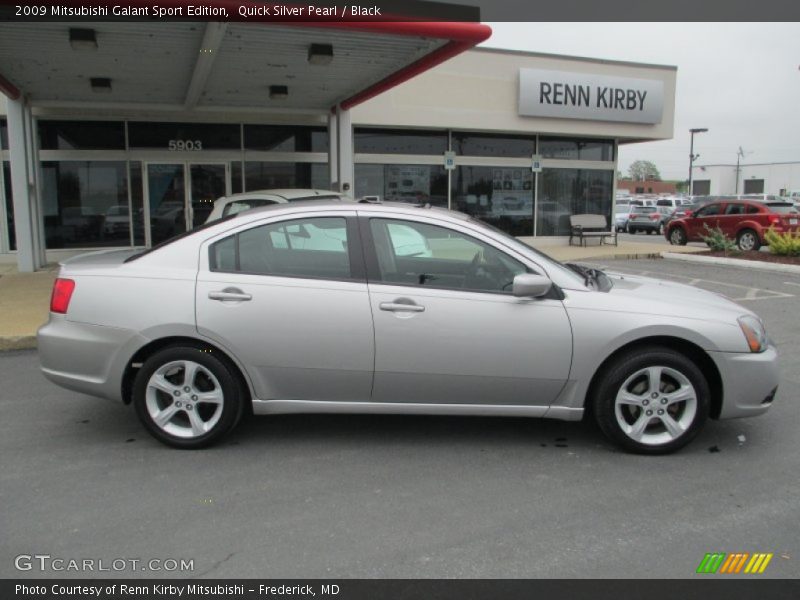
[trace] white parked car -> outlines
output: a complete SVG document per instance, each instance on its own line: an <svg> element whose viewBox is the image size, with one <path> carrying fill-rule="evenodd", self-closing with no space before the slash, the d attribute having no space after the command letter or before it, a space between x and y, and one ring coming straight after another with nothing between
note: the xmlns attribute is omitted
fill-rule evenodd
<svg viewBox="0 0 800 600"><path fill-rule="evenodd" d="M206 222L214 221L223 217L259 207L277 204L285 204L291 202L313 200L329 201L352 200L348 195L327 190L311 189L266 189L234 194L217 199L211 212Z"/></svg>

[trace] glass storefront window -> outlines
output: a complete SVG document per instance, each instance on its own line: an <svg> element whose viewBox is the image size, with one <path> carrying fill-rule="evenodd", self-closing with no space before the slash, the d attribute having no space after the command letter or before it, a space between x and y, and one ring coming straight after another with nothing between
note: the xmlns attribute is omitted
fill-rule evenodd
<svg viewBox="0 0 800 600"><path fill-rule="evenodd" d="M129 168L130 178L132 212L133 234L133 244L136 246L144 246L146 242L145 237L144 206L143 177L142 179L142 163L137 161L132 161Z"/></svg>
<svg viewBox="0 0 800 600"><path fill-rule="evenodd" d="M551 137L541 136L539 140L539 154L544 158L601 161L614 161L614 140Z"/></svg>
<svg viewBox="0 0 800 600"><path fill-rule="evenodd" d="M242 161L233 161L231 164L231 192L234 194L243 192L242 169Z"/></svg>
<svg viewBox="0 0 800 600"><path fill-rule="evenodd" d="M130 148L199 152L206 150L237 150L241 149L240 130L240 125L236 124L171 123L128 122L128 136Z"/></svg>
<svg viewBox="0 0 800 600"><path fill-rule="evenodd" d="M447 207L447 172L444 167L431 165L388 165L356 164L355 169L355 197L379 196L382 200L392 202L427 203L436 206Z"/></svg>
<svg viewBox="0 0 800 600"><path fill-rule="evenodd" d="M14 214L12 193L10 165L9 161L2 162L5 197L7 224L7 230L10 250L16 250L16 244L14 220Z"/></svg>
<svg viewBox="0 0 800 600"><path fill-rule="evenodd" d="M405 154L428 155L442 155L448 148L448 135L446 131L424 131L385 129L369 129L363 128L354 130L354 148L355 153L380 154Z"/></svg>
<svg viewBox="0 0 800 600"><path fill-rule="evenodd" d="M519 236L531 236L533 232L533 174L530 169L515 167L460 166L454 171L452 180L453 208L482 220L512 235Z"/></svg>
<svg viewBox="0 0 800 600"><path fill-rule="evenodd" d="M540 236L569 235L570 230L569 217L575 214L598 214L606 216L610 223L613 198L614 170L549 169L545 169L539 176L537 206L536 235Z"/></svg>
<svg viewBox="0 0 800 600"><path fill-rule="evenodd" d="M452 137L452 150L461 156L486 156L530 158L535 152L535 137L502 136L498 135L475 133L453 132Z"/></svg>
<svg viewBox="0 0 800 600"><path fill-rule="evenodd" d="M244 125L244 142L245 148L251 150L285 152L323 152L327 153L329 148L328 131L326 127L301 126Z"/></svg>
<svg viewBox="0 0 800 600"><path fill-rule="evenodd" d="M41 150L125 150L125 142L124 123L116 121L59 121L39 120L38 125L38 131Z"/></svg>
<svg viewBox="0 0 800 600"><path fill-rule="evenodd" d="M61 162L42 162L42 200L46 245L47 249L122 246L130 246L130 217L128 209L128 184L126 163L122 161L59 161Z"/></svg>
<svg viewBox="0 0 800 600"><path fill-rule="evenodd" d="M248 161L244 164L245 176L245 191L268 189L305 189L309 188L320 189L330 189L328 163L294 163L255 161Z"/></svg>

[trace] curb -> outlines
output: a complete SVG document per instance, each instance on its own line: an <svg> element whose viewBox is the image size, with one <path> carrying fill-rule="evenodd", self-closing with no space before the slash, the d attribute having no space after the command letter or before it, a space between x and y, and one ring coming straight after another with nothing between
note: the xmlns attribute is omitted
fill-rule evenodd
<svg viewBox="0 0 800 600"><path fill-rule="evenodd" d="M0 337L0 352L29 349L35 349L37 346L35 334L28 336L6 336Z"/></svg>
<svg viewBox="0 0 800 600"><path fill-rule="evenodd" d="M662 252L661 256L665 259L699 263L722 266L736 267L749 269L770 271L788 273L800 275L800 266L737 259L720 257L713 257L699 256L692 254L687 254L667 252Z"/></svg>

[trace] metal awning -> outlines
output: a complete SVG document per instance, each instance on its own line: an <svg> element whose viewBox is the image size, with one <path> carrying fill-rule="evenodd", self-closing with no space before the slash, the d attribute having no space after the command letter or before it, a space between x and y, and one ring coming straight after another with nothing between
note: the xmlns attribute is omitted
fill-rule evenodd
<svg viewBox="0 0 800 600"><path fill-rule="evenodd" d="M14 100L24 94L30 106L70 108L96 107L187 111L226 110L325 112L337 106L347 109L436 65L488 38L492 31L481 23L393 22L306 22L273 24L229 22L150 22L94 22L80 23L50 22L0 23L0 90ZM327 64L312 64L308 54L312 44L331 45L334 58ZM69 29L93 29L95 44L72 44ZM284 98L271 97L270 86L286 86L288 93ZM92 87L92 79L110 80L110 89Z"/></svg>

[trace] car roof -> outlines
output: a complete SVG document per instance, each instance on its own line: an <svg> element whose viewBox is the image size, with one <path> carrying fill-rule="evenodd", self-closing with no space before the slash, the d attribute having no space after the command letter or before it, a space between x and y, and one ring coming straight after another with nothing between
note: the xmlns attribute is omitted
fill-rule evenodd
<svg viewBox="0 0 800 600"><path fill-rule="evenodd" d="M316 189L300 189L283 188L279 189L271 189L253 190L222 197L218 200L231 201L250 199L257 199L265 196L278 197L288 201L300 198L311 198L315 196L335 196L340 197L344 194L330 190Z"/></svg>

